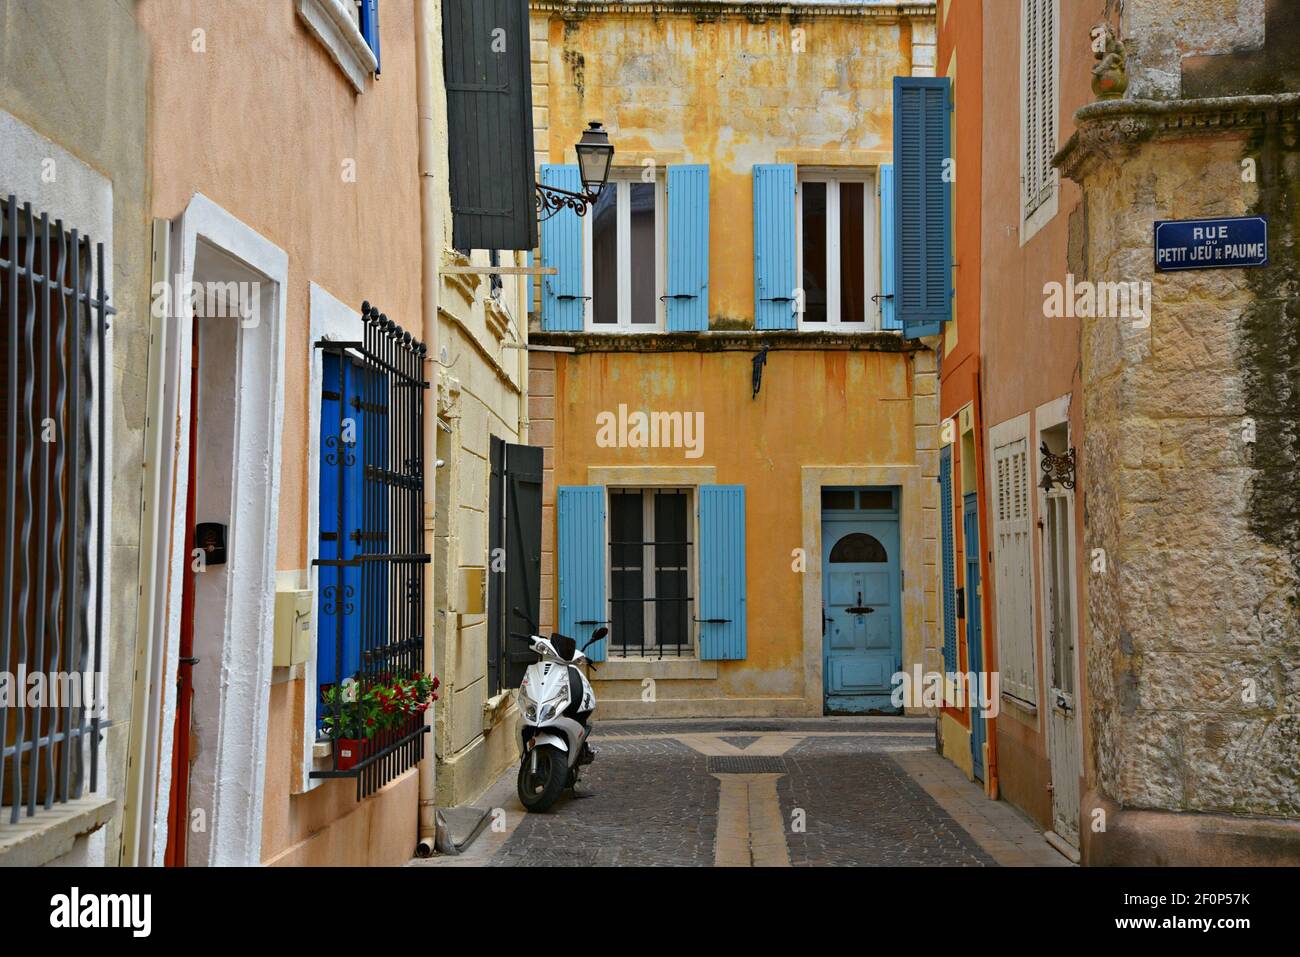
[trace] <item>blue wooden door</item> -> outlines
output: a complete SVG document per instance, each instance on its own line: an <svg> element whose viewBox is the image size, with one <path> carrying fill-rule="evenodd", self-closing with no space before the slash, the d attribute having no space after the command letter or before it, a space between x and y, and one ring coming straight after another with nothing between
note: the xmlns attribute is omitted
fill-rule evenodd
<svg viewBox="0 0 1300 957"><path fill-rule="evenodd" d="M899 551L899 524L896 510L884 511L858 508L848 511L823 509L823 666L826 713L898 712L890 700L893 675L901 669L901 589ZM896 491L890 497L896 503Z"/></svg>
<svg viewBox="0 0 1300 957"><path fill-rule="evenodd" d="M963 516L965 567L964 589L966 607L965 612L968 659L968 671L975 675L980 684L970 688L971 700L971 741L974 777L984 781L983 746L985 739L985 727L983 714L978 702L978 692L982 684L983 658L980 597L979 593L980 575L980 549L976 493L969 493L964 496Z"/></svg>

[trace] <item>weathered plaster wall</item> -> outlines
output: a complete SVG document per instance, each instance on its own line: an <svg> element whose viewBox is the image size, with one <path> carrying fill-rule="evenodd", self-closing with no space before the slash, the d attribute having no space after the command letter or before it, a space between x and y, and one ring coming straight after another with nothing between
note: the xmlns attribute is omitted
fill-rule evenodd
<svg viewBox="0 0 1300 957"><path fill-rule="evenodd" d="M601 119L616 147L615 164L642 168L644 162L710 164L711 213L709 317L714 328L739 328L753 325L752 165L790 161L806 164L874 166L892 157L892 76L933 75L935 38L932 3L874 4L829 16L794 9L789 14L745 16L743 3L714 14L696 14L693 4L570 4L534 1L533 8L533 97L539 162L575 162L573 148L588 120Z"/></svg>
<svg viewBox="0 0 1300 957"><path fill-rule="evenodd" d="M1129 67L1129 97L1139 99L1173 99L1180 95L1184 57L1260 48L1264 41L1266 0L1127 0L1124 10L1123 35L1128 45ZM1091 9L1095 5L1089 5L1089 13L1095 15L1100 11ZM1087 39L1086 29L1079 40Z"/></svg>
<svg viewBox="0 0 1300 957"><path fill-rule="evenodd" d="M717 483L746 485L748 652L744 661L703 662L689 675L674 666L658 673L658 701L651 707L640 702L642 672L611 661L598 671L602 711L607 717L646 714L821 714L822 698L818 636L808 623L803 574L792 569L793 548L806 548L810 567L820 562L816 543L805 539L804 513L817 504L802 503L801 469L808 466L872 467L915 465L921 500L904 498L904 551L914 550L919 581L909 572L904 622L904 666L936 667L934 541L938 522L932 493L937 470L935 369L932 352L795 350L770 352L759 397L751 398L751 351L653 352L616 349L585 354L534 353L532 401L553 408L554 446L564 454L548 458L543 525L543 631L554 625L554 487L604 483L592 470L627 468L712 468ZM622 403L630 410L699 411L704 417L703 455L687 459L683 449L604 448L597 444L597 413L617 410ZM535 440L542 444L538 420L532 421ZM805 659L812 648L816 666Z"/></svg>
<svg viewBox="0 0 1300 957"><path fill-rule="evenodd" d="M149 137L147 99L149 50L129 6L109 0L1 0L0 5L0 108L108 180L112 190L111 299L118 312L112 321L112 401L108 414L112 436L110 539L108 552L113 574L107 595L107 716L111 724L105 734L106 761L100 767L100 792L118 800L117 813L96 837L97 854L116 864L127 745L130 728L140 522L140 485L149 327L149 177L144 148ZM75 171L57 166L50 192L61 196L78 182ZM43 179L44 169L6 169L0 177L0 187L14 177ZM51 216L66 215L93 197L67 195L65 210L50 209ZM49 157L31 157L38 164Z"/></svg>

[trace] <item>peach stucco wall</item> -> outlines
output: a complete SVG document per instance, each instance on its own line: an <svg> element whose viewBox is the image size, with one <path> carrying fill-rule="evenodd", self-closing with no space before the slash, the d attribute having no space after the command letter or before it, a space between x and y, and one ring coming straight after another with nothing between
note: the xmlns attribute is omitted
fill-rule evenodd
<svg viewBox="0 0 1300 957"><path fill-rule="evenodd" d="M415 335L421 330L420 230L413 3L385 3L382 24L382 75L358 96L320 42L308 32L289 0L140 0L137 14L153 46L149 149L153 173L153 217L172 219L184 211L192 195L200 192L287 253L284 397L277 567L281 576L307 575L309 316L309 283L316 282L349 306L369 299ZM413 774L357 809L353 782L334 782L302 795L291 795L300 776L303 679L278 670L272 690L268 731L262 857L270 861L345 816L348 829L364 814L368 830L400 835L402 839L381 844L387 854L370 854L365 863L398 863L415 844L415 798ZM314 851L302 851L315 863L362 863ZM392 815L391 830L376 826L374 815ZM318 847L343 847L333 840ZM199 37L206 52L194 51ZM355 182L345 175L354 164Z"/></svg>

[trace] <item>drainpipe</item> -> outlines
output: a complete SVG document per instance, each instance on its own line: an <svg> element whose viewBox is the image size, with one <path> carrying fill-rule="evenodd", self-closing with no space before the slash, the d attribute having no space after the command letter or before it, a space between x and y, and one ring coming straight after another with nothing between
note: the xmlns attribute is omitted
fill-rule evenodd
<svg viewBox="0 0 1300 957"><path fill-rule="evenodd" d="M426 346L426 367L430 372L431 387L426 393L424 423L424 547L428 555L435 554L436 474L437 470L439 355L438 333L439 265L442 249L443 226L436 181L435 82L440 74L435 29L441 35L435 0L417 0L415 13L418 132L418 158L420 185L421 235L421 292L422 338ZM426 710L426 722L431 729L419 767L418 845L415 852L423 858L433 854L436 829L435 794L435 745L432 732L434 708ZM431 674L435 672L434 647L436 609L429 597L435 589L428 583L423 610L424 660Z"/></svg>

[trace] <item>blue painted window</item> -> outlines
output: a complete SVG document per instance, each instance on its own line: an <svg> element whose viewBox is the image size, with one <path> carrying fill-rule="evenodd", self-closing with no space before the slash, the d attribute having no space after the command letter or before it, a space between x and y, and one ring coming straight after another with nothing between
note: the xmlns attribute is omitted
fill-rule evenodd
<svg viewBox="0 0 1300 957"><path fill-rule="evenodd" d="M745 495L743 486L700 486L697 491L699 543L692 542L691 493L683 489L609 489L599 486L563 486L557 492L558 631L582 642L599 625L608 624L611 636L588 650L593 660L605 660L606 656L689 656L694 649L692 634L697 634L700 659L742 659L746 657L746 622ZM698 596L690 592L698 559Z"/></svg>
<svg viewBox="0 0 1300 957"><path fill-rule="evenodd" d="M372 634L367 638L362 634L361 607L363 569L358 565L327 564L354 560L365 551L380 552L387 550L383 542L362 543L359 531L363 527L365 420L358 407L368 386L375 393L367 400L384 404L386 383L382 376L372 376L360 366L333 350L322 354L323 367L320 430L318 592L317 642L317 684L322 688L354 676L359 670L362 645L377 647L386 640L383 634ZM378 577L371 582L378 594L386 594L386 570L378 563L369 573ZM381 489L372 505L382 513L387 504ZM386 439L382 426L369 441L382 444ZM386 626L377 620L372 627L386 633Z"/></svg>
<svg viewBox="0 0 1300 957"><path fill-rule="evenodd" d="M758 164L753 167L753 202L755 301L755 328L761 330L796 329L796 238L795 209L796 172L794 164Z"/></svg>
<svg viewBox="0 0 1300 957"><path fill-rule="evenodd" d="M554 268L557 272L542 278L542 328L547 331L582 331L585 312L583 286L583 221L575 211L565 208L541 222L541 259L543 267ZM542 184L573 192L581 192L582 186L578 165L546 165L542 166L541 179Z"/></svg>
<svg viewBox="0 0 1300 957"><path fill-rule="evenodd" d="M894 312L908 339L937 334L952 312L951 187L943 178L951 157L950 82L948 78L894 77Z"/></svg>
<svg viewBox="0 0 1300 957"><path fill-rule="evenodd" d="M708 327L709 257L709 167L705 165L669 165L667 185L668 210L667 327L669 331L706 331Z"/></svg>
<svg viewBox="0 0 1300 957"><path fill-rule="evenodd" d="M381 63L379 23L379 0L359 0L358 4L359 14L359 27L363 37L375 56L376 62L375 75L379 76Z"/></svg>
<svg viewBox="0 0 1300 957"><path fill-rule="evenodd" d="M943 656L945 671L952 673L957 670L957 645L956 622L957 615L955 585L955 552L952 488L952 445L940 449L940 501L943 603Z"/></svg>

